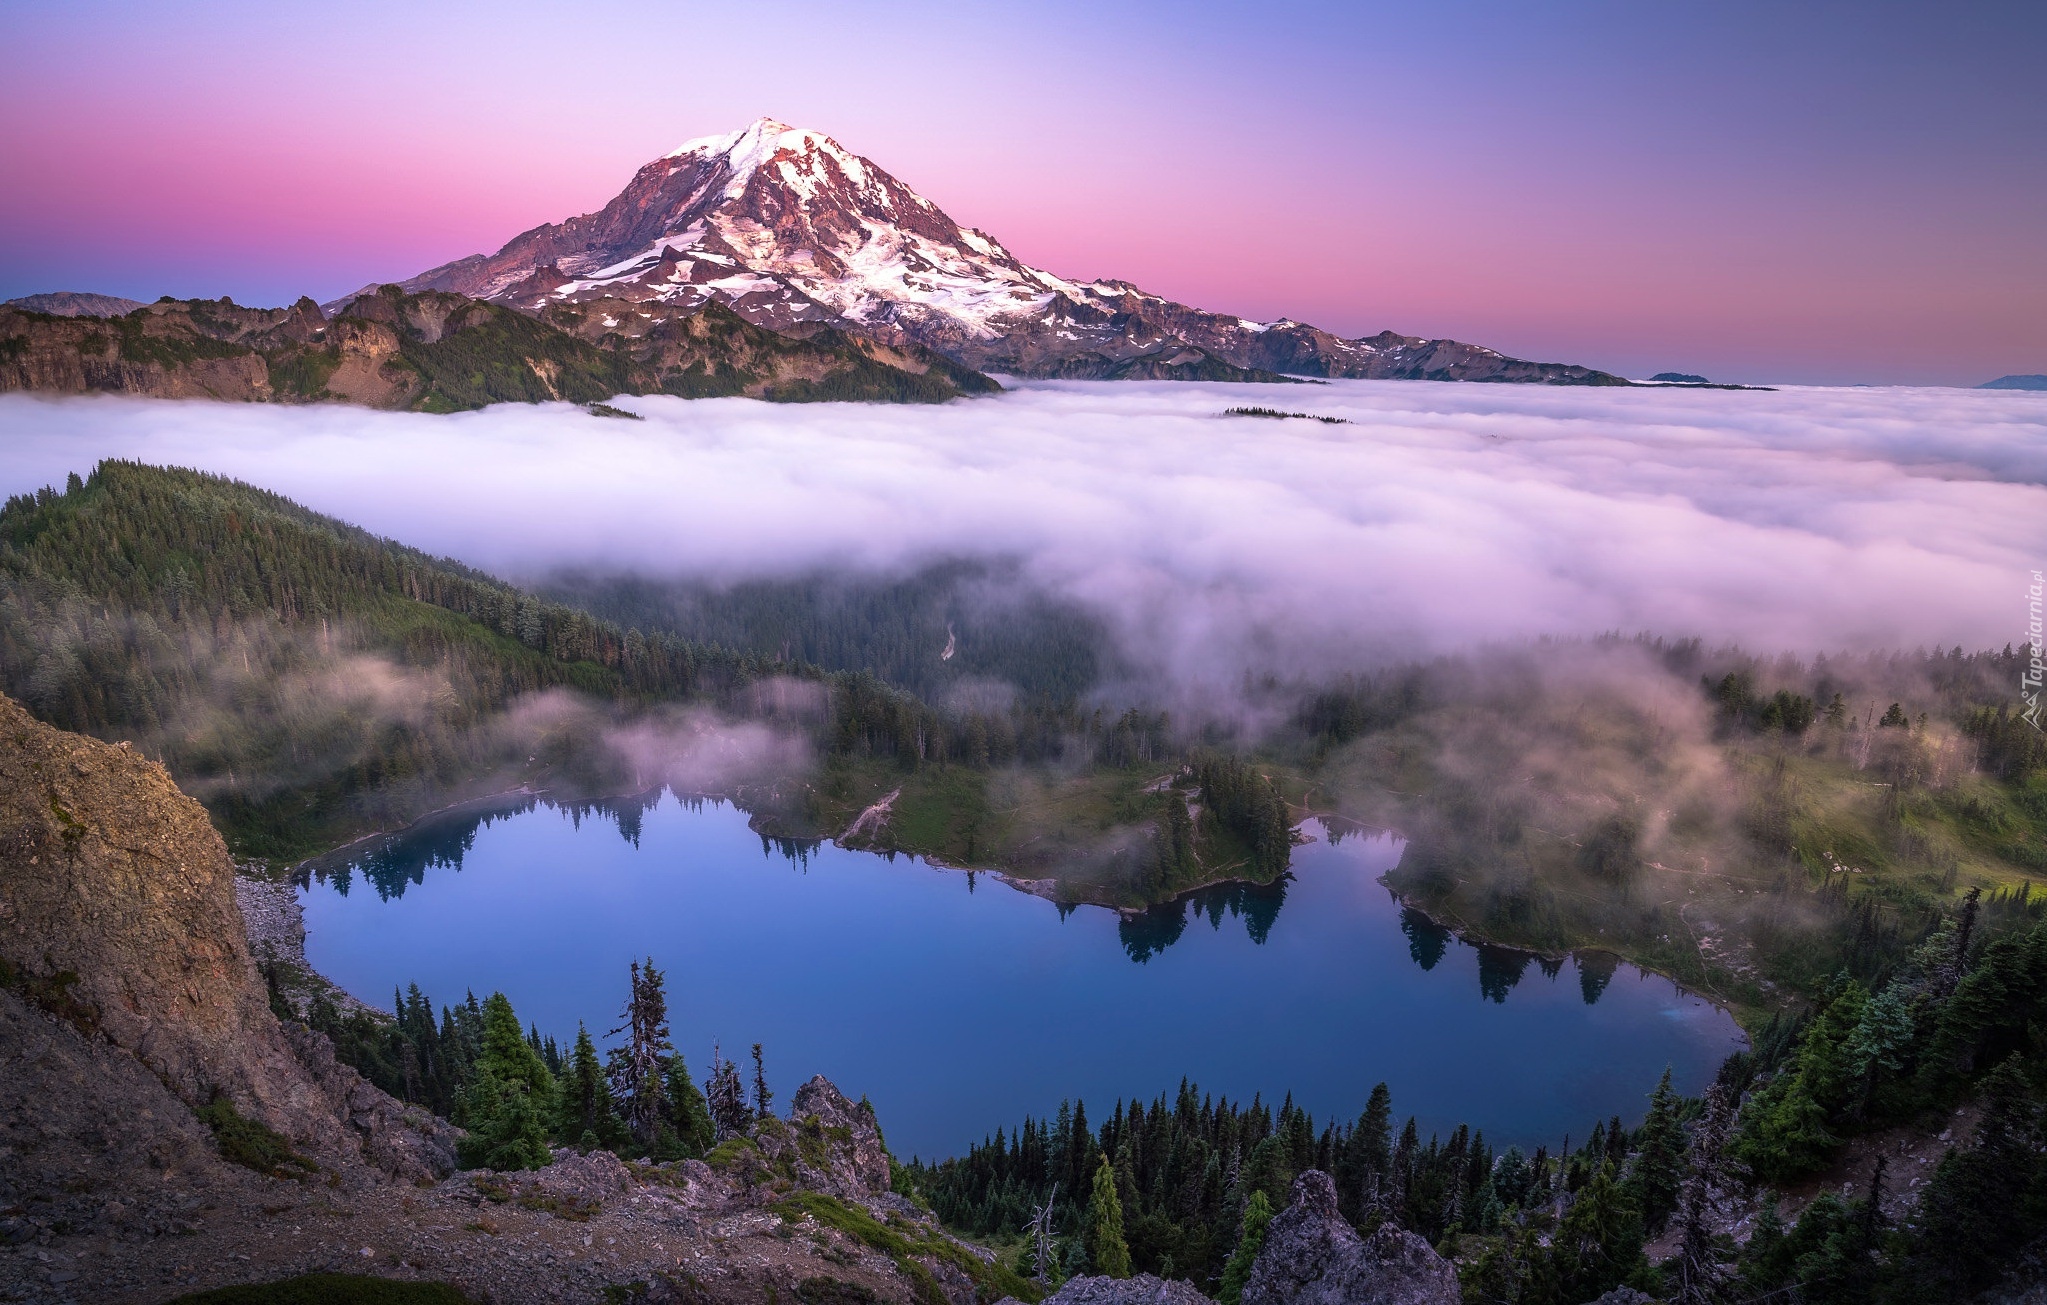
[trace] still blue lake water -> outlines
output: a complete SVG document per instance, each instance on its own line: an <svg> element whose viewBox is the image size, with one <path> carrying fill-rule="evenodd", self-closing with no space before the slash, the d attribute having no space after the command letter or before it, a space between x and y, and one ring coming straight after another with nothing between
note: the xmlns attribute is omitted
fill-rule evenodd
<svg viewBox="0 0 2047 1305"><path fill-rule="evenodd" d="M1320 1117L1355 1118L1375 1082L1390 1085L1397 1116L1416 1115L1424 1134L1469 1121L1496 1145L1557 1143L1616 1113L1634 1122L1666 1064L1682 1089L1698 1091L1742 1038L1731 1016L1664 979L1596 955L1560 962L1458 940L1401 905L1377 880L1401 855L1396 839L1353 835L1297 848L1291 880L1272 890L1216 889L1133 920L1099 908L1066 909L982 876L836 847L765 844L735 807L666 795L572 809L539 804L445 818L318 864L303 886L310 962L357 997L388 1006L394 987L415 982L439 1005L502 989L523 1018L566 1043L582 1020L599 1036L617 1023L631 959L649 957L668 974L674 1039L701 1080L716 1042L734 1059L764 1042L770 1082L782 1100L814 1072L874 1102L893 1150L933 1158L1076 1097L1104 1119L1115 1098L1172 1092L1184 1074L1210 1094L1293 1096Z"/></svg>

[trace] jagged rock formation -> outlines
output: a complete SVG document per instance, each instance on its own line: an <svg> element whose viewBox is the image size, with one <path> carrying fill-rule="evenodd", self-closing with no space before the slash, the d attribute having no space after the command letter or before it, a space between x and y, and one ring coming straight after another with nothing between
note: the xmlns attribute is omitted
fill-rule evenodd
<svg viewBox="0 0 2047 1305"><path fill-rule="evenodd" d="M796 340L753 325L717 305L632 307L601 304L559 308L542 319L441 290L409 295L389 287L356 297L330 319L308 298L282 309L248 309L229 300L160 301L120 315L56 315L0 306L0 389L284 403L347 402L388 409L454 411L499 402L598 402L618 394L743 395L783 401L834 399L932 402L1000 388L987 377L910 343L893 347L827 330Z"/></svg>
<svg viewBox="0 0 2047 1305"><path fill-rule="evenodd" d="M1460 1305L1461 1295L1455 1269L1419 1236L1384 1223L1368 1238L1361 1237L1339 1213L1334 1183L1325 1172L1309 1169L1295 1180L1289 1206L1270 1222L1264 1246L1243 1289L1242 1305Z"/></svg>
<svg viewBox="0 0 2047 1305"><path fill-rule="evenodd" d="M1394 334L1348 340L1291 319L1260 323L1189 308L1118 280L1072 281L1025 264L987 233L963 226L878 166L820 133L763 118L732 134L693 140L641 169L623 191L600 211L529 229L491 255L474 255L430 270L404 283L408 290L450 290L539 313L552 305L604 299L690 308L716 299L757 325L796 334L828 325L899 348L917 344L981 370L1040 377L1266 380L1273 374L1581 384L1626 384L1620 378L1585 367L1526 362L1475 345Z"/></svg>
<svg viewBox="0 0 2047 1305"><path fill-rule="evenodd" d="M799 1183L808 1188L847 1197L889 1192L891 1184L889 1157L872 1107L864 1100L856 1105L820 1074L801 1086L791 1099L790 1116L796 1139L793 1158Z"/></svg>
<svg viewBox="0 0 2047 1305"><path fill-rule="evenodd" d="M343 1166L362 1163L405 1178L436 1178L452 1168L448 1129L371 1087L335 1060L325 1039L277 1021L249 951L234 891L232 862L201 806L177 790L164 768L129 749L43 726L12 700L0 696L0 976L23 997L61 1018L87 1039L131 1056L187 1108L199 1109L220 1096L324 1162Z"/></svg>

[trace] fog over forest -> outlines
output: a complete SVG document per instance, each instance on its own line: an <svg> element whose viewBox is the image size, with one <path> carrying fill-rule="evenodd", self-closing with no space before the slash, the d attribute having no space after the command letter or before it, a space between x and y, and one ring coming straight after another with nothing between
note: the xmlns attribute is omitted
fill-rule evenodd
<svg viewBox="0 0 2047 1305"><path fill-rule="evenodd" d="M1238 683L1245 671L1309 676L1497 640L1642 631L1791 652L2019 642L2031 569L2047 564L2047 396L1932 389L1593 390L1342 381L1333 385L1035 384L998 398L922 407L625 399L645 421L602 420L565 405L506 405L458 416L112 399L0 398L0 494L34 489L112 455L230 474L391 537L529 582L565 567L718 583L842 570L888 576L948 558L1015 558L1024 581L1094 612L1112 631L1136 681L1182 695ZM1345 419L1344 424L1222 416L1241 404Z"/></svg>

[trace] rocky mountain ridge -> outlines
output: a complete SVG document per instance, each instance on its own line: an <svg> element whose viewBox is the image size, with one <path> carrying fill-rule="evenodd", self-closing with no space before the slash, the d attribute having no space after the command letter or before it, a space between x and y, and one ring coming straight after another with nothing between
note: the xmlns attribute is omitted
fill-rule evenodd
<svg viewBox="0 0 2047 1305"><path fill-rule="evenodd" d="M421 273L402 284L408 291L449 290L538 313L556 305L603 299L688 308L720 301L754 324L797 335L826 325L895 346L921 345L978 370L1041 378L1173 377L1245 380L1274 375L1612 385L1625 380L1587 367L1517 360L1477 345L1395 334L1347 339L1294 320L1256 322L1190 308L1117 280L1074 281L1025 264L987 232L964 226L878 166L822 134L762 117L735 133L693 140L641 168L623 191L601 210L524 231L492 255L477 254Z"/></svg>
<svg viewBox="0 0 2047 1305"><path fill-rule="evenodd" d="M86 316L107 317L123 315L147 306L141 301L90 292L58 291L25 296L5 301L0 306L55 316Z"/></svg>
<svg viewBox="0 0 2047 1305"><path fill-rule="evenodd" d="M911 343L895 347L825 329L799 340L749 323L718 304L643 307L601 302L557 307L539 318L448 291L409 293L386 287L355 298L331 316L307 297L287 308L248 308L229 300L163 300L118 315L60 314L0 306L0 392L105 393L283 403L347 402L380 408L446 412L508 401L596 403L619 394L742 395L780 401L835 399L932 402L999 389L989 378Z"/></svg>

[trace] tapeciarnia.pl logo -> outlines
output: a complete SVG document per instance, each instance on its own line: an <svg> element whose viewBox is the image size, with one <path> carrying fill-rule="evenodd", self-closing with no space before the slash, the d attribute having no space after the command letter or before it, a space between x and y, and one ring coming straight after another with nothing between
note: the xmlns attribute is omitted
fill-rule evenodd
<svg viewBox="0 0 2047 1305"><path fill-rule="evenodd" d="M2028 593L2028 609L2027 642L2030 652L2030 662L2022 675L2021 696L2026 705L2022 717L2037 730L2043 729L2041 692L2043 677L2047 677L2047 659L2043 659L2043 593L2047 593L2047 579L2040 570L2034 570Z"/></svg>

